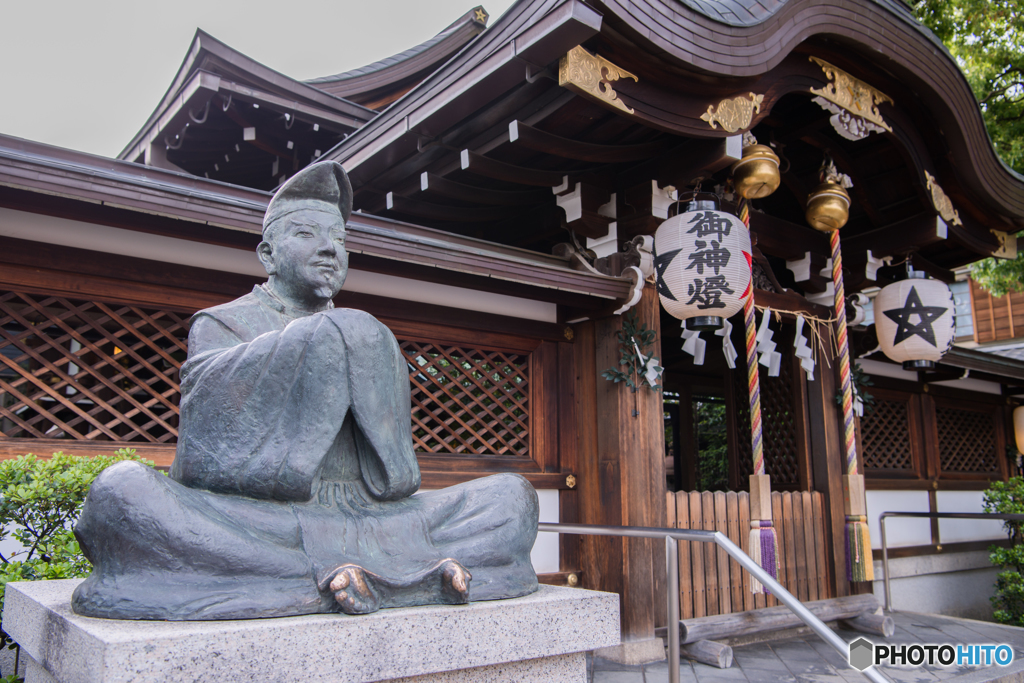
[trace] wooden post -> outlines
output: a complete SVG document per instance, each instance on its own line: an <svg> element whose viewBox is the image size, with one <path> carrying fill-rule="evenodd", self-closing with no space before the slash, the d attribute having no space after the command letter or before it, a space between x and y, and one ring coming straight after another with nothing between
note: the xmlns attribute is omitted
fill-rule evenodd
<svg viewBox="0 0 1024 683"><path fill-rule="evenodd" d="M824 506L828 565L835 597L850 595L850 586L846 576L844 537L845 516L843 482L842 478L846 473L840 409L836 403L837 381L837 359L820 357L824 354L820 350L814 381L807 383L807 397L813 479L814 489L824 495ZM828 339L828 330L821 330Z"/></svg>
<svg viewBox="0 0 1024 683"><path fill-rule="evenodd" d="M612 383L599 376L606 369L619 366L620 354L617 332L621 329L621 317L615 316L581 324L576 329L578 448L580 515L581 523L633 526L666 526L663 405L661 393L643 387L635 394L622 383ZM664 545L647 539L628 539L589 537L583 543L583 575L585 587L621 593L622 642L653 640L656 620L664 622L665 598L665 568ZM660 358L660 311L656 289L646 287L636 308L640 325L644 323L658 334L658 343L649 351Z"/></svg>

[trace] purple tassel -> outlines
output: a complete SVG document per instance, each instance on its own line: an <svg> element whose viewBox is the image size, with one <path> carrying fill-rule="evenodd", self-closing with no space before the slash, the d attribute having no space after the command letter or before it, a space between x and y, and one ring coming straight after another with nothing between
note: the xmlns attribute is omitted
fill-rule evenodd
<svg viewBox="0 0 1024 683"><path fill-rule="evenodd" d="M777 552L777 535L770 520L761 520L760 525L761 565L774 579L778 580L779 568ZM770 591L766 588L764 588L765 595L771 595Z"/></svg>

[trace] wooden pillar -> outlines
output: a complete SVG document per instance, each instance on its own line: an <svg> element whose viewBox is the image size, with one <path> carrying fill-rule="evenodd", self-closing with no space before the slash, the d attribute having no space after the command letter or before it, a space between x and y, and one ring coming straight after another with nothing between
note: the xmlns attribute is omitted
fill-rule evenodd
<svg viewBox="0 0 1024 683"><path fill-rule="evenodd" d="M619 366L620 354L617 334L621 328L622 317L613 316L577 325L575 345L577 375L578 463L580 522L593 524L662 527L666 526L663 409L661 393L643 387L635 395L625 384L609 382L600 376L605 369ZM652 540L586 537L583 544L583 579L587 588L618 592L622 596L621 609L622 641L653 640L657 614L664 611L665 560L663 544ZM638 320L659 334L653 353L660 358L659 301L654 287L646 288L637 306Z"/></svg>
<svg viewBox="0 0 1024 683"><path fill-rule="evenodd" d="M814 490L821 492L825 495L824 507L827 549L825 554L829 559L831 577L835 597L850 595L850 584L847 579L844 537L845 514L842 476L846 474L841 409L836 403L838 363L838 358L822 358L821 354L829 352L819 349L819 357L815 370L815 380L807 382L807 398L810 438L810 456L812 468ZM821 331L828 339L828 329Z"/></svg>

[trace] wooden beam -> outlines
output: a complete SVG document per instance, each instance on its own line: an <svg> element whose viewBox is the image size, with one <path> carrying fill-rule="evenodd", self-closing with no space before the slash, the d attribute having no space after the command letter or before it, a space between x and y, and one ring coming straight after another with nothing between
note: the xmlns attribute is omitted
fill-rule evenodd
<svg viewBox="0 0 1024 683"><path fill-rule="evenodd" d="M797 260L804 257L806 252L811 252L816 255L828 258L830 254L828 239L821 233L807 226L802 226L764 213L750 212L750 227L757 246L763 253L789 260Z"/></svg>
<svg viewBox="0 0 1024 683"><path fill-rule="evenodd" d="M476 222L491 221L507 217L510 212L509 208L488 206L482 207L463 207L435 204L408 198L388 192L386 196L386 207L388 211L422 219L452 222Z"/></svg>
<svg viewBox="0 0 1024 683"><path fill-rule="evenodd" d="M672 147L660 156L641 163L619 174L615 184L620 187L629 187L656 179L661 187L671 185L681 188L689 187L697 177L706 178L739 160L742 146L740 135L726 138L690 140Z"/></svg>
<svg viewBox="0 0 1024 683"><path fill-rule="evenodd" d="M429 172L423 172L420 176L420 191L455 200L495 206L520 206L554 202L554 195L548 190L544 189L520 191L504 191L475 187L463 184Z"/></svg>
<svg viewBox="0 0 1024 683"><path fill-rule="evenodd" d="M608 163L633 162L645 160L663 151L667 143L663 140L635 145L609 145L580 142L540 130L518 120L509 123L509 141L522 147L568 159L600 163Z"/></svg>
<svg viewBox="0 0 1024 683"><path fill-rule="evenodd" d="M842 241L844 256L869 251L877 258L896 255L914 251L945 240L948 233L946 224L937 214L923 213L887 226L859 234Z"/></svg>
<svg viewBox="0 0 1024 683"><path fill-rule="evenodd" d="M544 171L522 167L492 159L464 148L460 156L461 168L477 175L503 181L527 185L545 187L555 187L561 185L564 180L564 174L556 172Z"/></svg>
<svg viewBox="0 0 1024 683"><path fill-rule="evenodd" d="M936 279L949 284L955 282L955 273L952 271L937 265L926 259L917 253L911 254L911 263L916 270L924 271Z"/></svg>

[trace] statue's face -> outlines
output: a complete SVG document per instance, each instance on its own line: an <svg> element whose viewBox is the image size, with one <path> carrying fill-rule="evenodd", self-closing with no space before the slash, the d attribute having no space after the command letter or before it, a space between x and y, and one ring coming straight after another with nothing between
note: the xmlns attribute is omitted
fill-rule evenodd
<svg viewBox="0 0 1024 683"><path fill-rule="evenodd" d="M274 288L295 301L308 305L313 305L336 296L344 283L348 268L348 257L345 248L346 229L342 218L335 214L307 209L284 216L272 229L269 242L262 242L258 251L261 260L274 281Z"/></svg>

